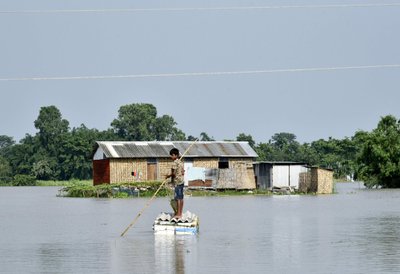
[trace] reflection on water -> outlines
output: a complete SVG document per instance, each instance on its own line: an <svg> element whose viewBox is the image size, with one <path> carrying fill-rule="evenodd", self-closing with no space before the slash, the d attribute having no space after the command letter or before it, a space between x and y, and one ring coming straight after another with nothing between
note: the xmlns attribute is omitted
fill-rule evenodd
<svg viewBox="0 0 400 274"><path fill-rule="evenodd" d="M196 236L184 235L154 235L151 228L154 218L162 211L169 207L168 199L158 198L125 237L119 238L121 232L143 206L148 199L72 199L55 197L59 188L0 188L0 273L7 273L153 273L400 273L400 190L368 190L357 184L337 185L338 194L317 196L272 196L218 197L188 197L185 201L185 207L200 216L200 234Z"/></svg>
<svg viewBox="0 0 400 274"><path fill-rule="evenodd" d="M154 250L156 266L157 266L156 272L159 273L165 272L166 273L170 273L185 274L185 262L187 254L190 253L190 248L196 243L197 237L190 235L155 235Z"/></svg>
<svg viewBox="0 0 400 274"><path fill-rule="evenodd" d="M192 256L192 250L194 250L197 242L197 237L190 235L147 235L148 237L121 239L116 240L111 246L112 260L113 265L112 270L113 273L175 273L184 274L186 267L185 262L190 262L190 256Z"/></svg>

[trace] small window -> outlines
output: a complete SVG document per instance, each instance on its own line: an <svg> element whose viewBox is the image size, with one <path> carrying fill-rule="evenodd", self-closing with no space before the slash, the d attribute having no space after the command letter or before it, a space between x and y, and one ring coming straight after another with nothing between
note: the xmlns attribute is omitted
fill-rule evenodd
<svg viewBox="0 0 400 274"><path fill-rule="evenodd" d="M148 158L147 161L148 164L156 164L157 163L157 159L155 158Z"/></svg>
<svg viewBox="0 0 400 274"><path fill-rule="evenodd" d="M229 160L225 158L221 158L219 159L218 168L221 169L228 169L229 167Z"/></svg>

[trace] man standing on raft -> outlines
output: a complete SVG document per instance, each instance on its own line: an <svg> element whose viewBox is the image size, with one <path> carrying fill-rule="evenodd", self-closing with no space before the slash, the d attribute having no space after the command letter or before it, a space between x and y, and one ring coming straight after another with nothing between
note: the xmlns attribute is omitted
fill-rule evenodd
<svg viewBox="0 0 400 274"><path fill-rule="evenodd" d="M174 148L170 150L170 154L172 161L173 159L173 164L171 170L171 174L167 175L166 174L166 179L171 178L171 182L173 183L175 187L174 194L174 200L176 201L177 205L177 210L176 215L172 218L181 218L182 216L183 204L184 193L183 195L184 185L184 165L180 158L179 157L179 150L176 148Z"/></svg>

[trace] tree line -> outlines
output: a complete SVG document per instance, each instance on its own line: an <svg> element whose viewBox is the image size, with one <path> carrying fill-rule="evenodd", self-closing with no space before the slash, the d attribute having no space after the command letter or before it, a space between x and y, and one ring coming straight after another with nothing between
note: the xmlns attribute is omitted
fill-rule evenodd
<svg viewBox="0 0 400 274"><path fill-rule="evenodd" d="M156 107L151 104L143 104L139 103L120 106L117 117L111 123L109 129L103 131L87 128L83 123L78 127L70 128L68 121L62 117L60 110L55 106L42 107L37 118L33 123L38 132L34 135L28 134L17 143L12 137L0 134L0 183L15 181L23 183L27 180L55 180L88 179L92 178L92 166L91 157L95 141L146 141L150 140L167 141L192 141L198 138L202 141L213 141L213 137L209 136L206 132L201 132L199 136L188 136L178 128L175 119L168 115L158 116ZM247 141L259 156L257 161L286 161L303 162L308 164L332 169L336 178L343 178L348 177L364 181L368 187L380 186L385 187L400 187L400 121L391 115L382 117L375 130L369 131L357 131L354 136L341 139L330 138L326 140L321 139L308 143L298 143L295 134L284 132L274 134L268 141L256 143L251 135L241 133L236 137L235 141Z"/></svg>

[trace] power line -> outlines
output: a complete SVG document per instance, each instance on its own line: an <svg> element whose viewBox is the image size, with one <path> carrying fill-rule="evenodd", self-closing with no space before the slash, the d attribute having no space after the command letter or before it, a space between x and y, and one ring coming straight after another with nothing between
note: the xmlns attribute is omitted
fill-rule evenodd
<svg viewBox="0 0 400 274"><path fill-rule="evenodd" d="M176 8L132 8L110 9L69 9L47 10L6 10L0 11L0 14L24 14L47 13L107 13L130 12L175 12L198 11L230 11L253 10L263 10L286 9L327 9L350 8L362 8L385 7L400 7L400 3L377 3L373 4L343 4L321 5L298 5L276 6L244 6L222 7L198 7Z"/></svg>
<svg viewBox="0 0 400 274"><path fill-rule="evenodd" d="M46 77L30 77L8 78L0 78L0 81L31 81L66 80L86 80L109 79L125 79L148 78L161 78L184 77L216 76L243 75L265 74L272 73L285 73L308 72L340 71L347 70L381 69L400 68L400 64L387 64L385 65L367 65L353 66L331 67L305 68L280 69L262 70L253 70L231 71L207 72L195 72L173 73L145 74L116 75L81 76Z"/></svg>

